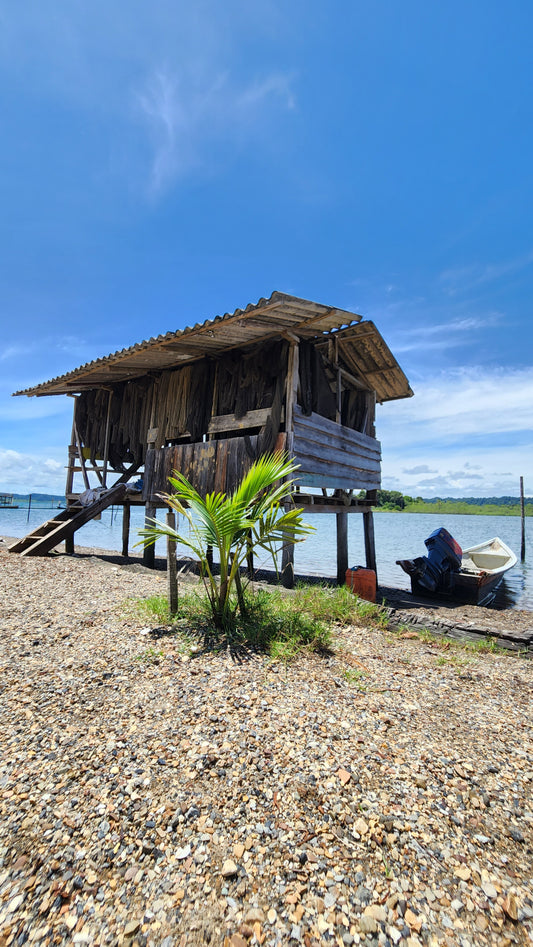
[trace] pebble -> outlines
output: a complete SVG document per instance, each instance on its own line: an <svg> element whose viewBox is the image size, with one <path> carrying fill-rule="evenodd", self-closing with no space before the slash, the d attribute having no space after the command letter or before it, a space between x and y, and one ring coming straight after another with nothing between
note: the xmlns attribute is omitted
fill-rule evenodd
<svg viewBox="0 0 533 947"><path fill-rule="evenodd" d="M158 631L157 638L124 600L166 592L165 574L129 570L97 558L20 559L0 552L0 683L0 944L105 944L129 947L193 947L207 942L225 947L340 944L367 947L467 947L524 944L533 939L533 846L531 796L533 761L530 664L498 654L469 654L468 678L437 659L444 652L422 640L398 637L365 623L338 628L335 649L326 657L308 654L286 668L253 653L238 661L227 650L210 651L200 639L192 661L184 662L181 638ZM351 684L346 670L365 666L364 690Z"/></svg>

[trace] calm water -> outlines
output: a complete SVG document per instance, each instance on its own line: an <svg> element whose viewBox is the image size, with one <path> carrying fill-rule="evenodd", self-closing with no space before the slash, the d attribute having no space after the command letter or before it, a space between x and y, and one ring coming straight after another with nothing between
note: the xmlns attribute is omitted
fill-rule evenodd
<svg viewBox="0 0 533 947"><path fill-rule="evenodd" d="M426 514L401 514L381 512L375 514L376 551L379 580L381 584L398 588L410 588L409 578L395 563L396 559L412 557L425 554L424 541L434 529L444 525L464 549L498 535L519 555L520 551L520 521L518 517ZM316 532L295 549L295 567L297 573L330 576L336 575L336 534L334 514L322 514L308 517L309 522L316 527ZM526 562L518 565L506 575L496 605L533 610L533 521L530 517L526 522ZM92 521L78 531L75 538L77 545L112 550L121 550L121 533L122 511L113 509L104 512L100 521ZM54 514L54 510L36 509L30 511L29 522L27 509L0 510L0 535L21 537ZM354 514L349 516L349 566L365 565L362 516ZM136 531L143 523L143 509L133 507L131 513L131 547L137 540ZM164 541L156 545L156 553L163 556L166 551ZM268 568L268 561L265 557L264 564Z"/></svg>

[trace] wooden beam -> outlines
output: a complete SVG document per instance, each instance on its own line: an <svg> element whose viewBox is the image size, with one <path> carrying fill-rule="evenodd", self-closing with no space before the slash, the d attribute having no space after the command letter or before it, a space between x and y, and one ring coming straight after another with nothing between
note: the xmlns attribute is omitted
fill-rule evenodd
<svg viewBox="0 0 533 947"><path fill-rule="evenodd" d="M110 421L111 405L113 394L113 389L110 389L108 395L108 401L106 419L105 437L104 444L103 469L102 480L102 484L105 488L107 485L107 471L109 451L110 427Z"/></svg>
<svg viewBox="0 0 533 947"><path fill-rule="evenodd" d="M377 581L377 573L376 562L375 545L374 524L372 511L365 511L363 515L365 550L366 564L367 568L374 570L376 573L376 583Z"/></svg>
<svg viewBox="0 0 533 947"><path fill-rule="evenodd" d="M297 402L298 377L299 373L299 346L295 343L291 343L289 350L288 361L286 396L285 428L287 434L292 434L293 430L293 419L294 409Z"/></svg>
<svg viewBox="0 0 533 947"><path fill-rule="evenodd" d="M167 536L167 576L169 612L171 616L176 614L178 607L178 588L177 573L176 550L176 540ZM173 510L169 510L166 515L166 524L171 530L176 530L176 516Z"/></svg>
<svg viewBox="0 0 533 947"><path fill-rule="evenodd" d="M81 470L86 490L90 489L90 486L86 469L85 460L83 454L81 443L77 429L76 422L74 422L75 437L77 446L78 454L81 466Z"/></svg>
<svg viewBox="0 0 533 947"><path fill-rule="evenodd" d="M345 585L346 572L348 568L348 518L346 512L336 512L336 519L337 541L337 581L338 585Z"/></svg>
<svg viewBox="0 0 533 947"><path fill-rule="evenodd" d="M145 546L143 550L143 564L147 567L153 569L155 566L155 544L150 546ZM145 528L154 525L149 521L156 517L156 506L147 503L145 509Z"/></svg>
<svg viewBox="0 0 533 947"><path fill-rule="evenodd" d="M129 541L130 525L131 505L126 502L123 506L122 535L122 556L127 558L129 554Z"/></svg>
<svg viewBox="0 0 533 947"><path fill-rule="evenodd" d="M256 427L263 427L271 413L272 408L263 408L248 411L243 417L237 419L234 414L217 416L212 417L208 426L208 434L210 435L232 431L238 431ZM282 421L285 415L282 411Z"/></svg>

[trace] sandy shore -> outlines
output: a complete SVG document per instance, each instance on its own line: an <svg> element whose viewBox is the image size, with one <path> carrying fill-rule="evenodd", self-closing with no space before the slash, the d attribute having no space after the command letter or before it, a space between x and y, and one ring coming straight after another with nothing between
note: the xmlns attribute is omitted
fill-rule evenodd
<svg viewBox="0 0 533 947"><path fill-rule="evenodd" d="M190 657L178 637L144 625L126 601L165 591L165 575L93 555L24 560L0 550L0 715L0 945L35 944L229 945L278 944L400 945L500 945L533 944L532 663L515 654L472 653L404 631L403 637L372 626L344 628L330 657L306 656L287 669L258 655L203 651ZM509 621L509 613L486 621ZM527 631L530 614L519 619Z"/></svg>

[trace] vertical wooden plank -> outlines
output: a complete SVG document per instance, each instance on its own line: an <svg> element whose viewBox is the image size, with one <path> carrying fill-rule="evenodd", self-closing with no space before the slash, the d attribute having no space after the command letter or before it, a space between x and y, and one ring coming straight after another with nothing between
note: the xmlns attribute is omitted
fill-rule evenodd
<svg viewBox="0 0 533 947"><path fill-rule="evenodd" d="M337 512L336 517L337 547L337 585L345 585L346 573L348 566L348 514L344 512Z"/></svg>
<svg viewBox="0 0 533 947"><path fill-rule="evenodd" d="M75 436L80 464L82 469L82 473L86 490L90 489L90 486L86 469L85 459L83 455L82 447L81 443L77 429L76 423L74 421L74 428Z"/></svg>
<svg viewBox="0 0 533 947"><path fill-rule="evenodd" d="M287 588L294 588L294 542L290 542L283 545L282 550L281 579L283 586Z"/></svg>
<svg viewBox="0 0 533 947"><path fill-rule="evenodd" d="M151 497L154 491L154 486L157 490L157 484L155 481L155 458L156 452L151 448L146 451L145 462L145 467L143 481L143 498L146 502Z"/></svg>
<svg viewBox="0 0 533 947"><path fill-rule="evenodd" d="M520 499L521 521L521 561L524 562L526 557L525 554L525 512L524 489L524 481L523 476L520 476Z"/></svg>
<svg viewBox="0 0 533 947"><path fill-rule="evenodd" d="M73 417L70 442L68 450L68 462L65 492L66 497L73 492L73 488L74 470L76 454L76 431L75 420L77 401L77 396L73 396Z"/></svg>
<svg viewBox="0 0 533 947"><path fill-rule="evenodd" d="M65 538L64 545L66 555L74 555L75 551L74 536L73 534Z"/></svg>
<svg viewBox="0 0 533 947"><path fill-rule="evenodd" d="M177 614L178 606L178 589L177 574L176 551L176 543L174 539L167 537L167 571L168 599L169 611L171 615ZM166 517L166 522L168 527L174 530L176 529L176 516L174 510L168 510Z"/></svg>
<svg viewBox="0 0 533 947"><path fill-rule="evenodd" d="M377 581L377 570L376 565L375 542L373 514L370 510L363 513L364 536L366 564L367 568L374 570L376 573L376 583Z"/></svg>
<svg viewBox="0 0 533 947"><path fill-rule="evenodd" d="M143 550L143 564L147 567L153 569L155 565L155 545L145 546ZM149 527L153 524L149 521L156 517L156 507L151 503L147 501L145 508L145 527Z"/></svg>
<svg viewBox="0 0 533 947"><path fill-rule="evenodd" d="M125 502L123 505L122 534L122 556L127 558L129 553L129 542L130 522L131 504Z"/></svg>
<svg viewBox="0 0 533 947"><path fill-rule="evenodd" d="M102 484L105 488L107 485L107 472L109 451L110 429L111 404L114 390L110 389L108 395L108 401L106 419L104 447L103 462Z"/></svg>
<svg viewBox="0 0 533 947"><path fill-rule="evenodd" d="M336 391L337 400L336 413L336 423L341 425L342 411L342 377L341 372L339 368L337 368Z"/></svg>
<svg viewBox="0 0 533 947"><path fill-rule="evenodd" d="M369 436L375 438L376 434L375 425L376 399L376 395L375 391L369 391L366 398L367 402L366 421L365 429L363 433L365 433Z"/></svg>
<svg viewBox="0 0 533 947"><path fill-rule="evenodd" d="M253 549L251 541L247 541L247 554L246 558L247 562L247 570L249 579L253 581L254 573L254 558Z"/></svg>
<svg viewBox="0 0 533 947"><path fill-rule="evenodd" d="M287 433L292 433L293 429L293 419L294 409L297 399L298 378L299 366L299 347L297 343L291 342L289 351L287 376L286 399L285 422L285 429Z"/></svg>

